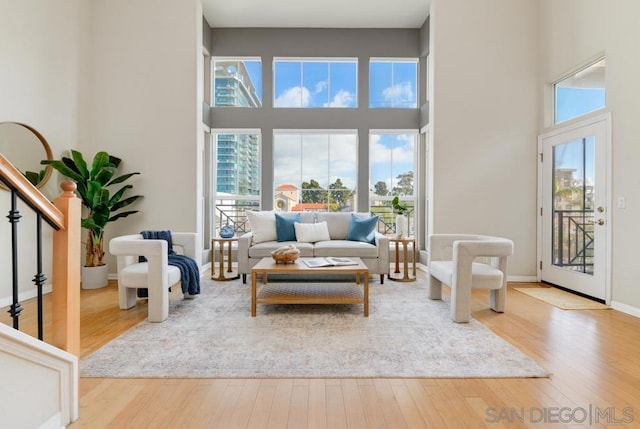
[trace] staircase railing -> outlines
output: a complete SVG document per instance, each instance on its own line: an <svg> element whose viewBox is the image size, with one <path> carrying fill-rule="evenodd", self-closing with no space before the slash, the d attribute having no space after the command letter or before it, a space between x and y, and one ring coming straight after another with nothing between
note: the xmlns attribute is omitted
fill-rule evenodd
<svg viewBox="0 0 640 429"><path fill-rule="evenodd" d="M18 234L21 215L17 205L18 198L36 213L37 271L33 280L37 288L38 338L43 341L43 317L42 312L43 288L46 278L43 273L42 260L42 224L43 220L53 228L52 311L53 338L49 343L79 357L80 351L80 265L81 243L80 232L81 202L74 192L76 187L75 183L68 181L61 183L62 192L52 203L16 168L0 153L0 179L11 192L11 206L8 217L11 227L12 303L9 310L15 330L19 328L19 318L23 310L19 301L18 254L19 243Z"/></svg>

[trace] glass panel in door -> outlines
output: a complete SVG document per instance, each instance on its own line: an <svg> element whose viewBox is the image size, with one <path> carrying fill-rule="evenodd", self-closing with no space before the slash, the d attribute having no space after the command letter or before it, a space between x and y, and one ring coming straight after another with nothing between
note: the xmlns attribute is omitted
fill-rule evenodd
<svg viewBox="0 0 640 429"><path fill-rule="evenodd" d="M594 155L595 137L589 136L553 146L553 218L552 223L553 235L552 264L560 268L586 274L593 275L595 238L594 229L594 200L595 196Z"/></svg>

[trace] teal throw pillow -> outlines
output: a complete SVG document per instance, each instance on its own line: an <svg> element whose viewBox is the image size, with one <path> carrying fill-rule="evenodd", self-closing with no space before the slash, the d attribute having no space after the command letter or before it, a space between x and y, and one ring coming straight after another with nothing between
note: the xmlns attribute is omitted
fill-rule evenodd
<svg viewBox="0 0 640 429"><path fill-rule="evenodd" d="M292 241L296 241L296 237L294 223L296 222L300 222L300 213L290 216L283 216L275 212L276 228L276 237L278 242Z"/></svg>
<svg viewBox="0 0 640 429"><path fill-rule="evenodd" d="M375 231L379 217L377 216L366 218L360 218L352 213L351 216L351 220L347 236L347 240L364 242L372 244L375 244Z"/></svg>

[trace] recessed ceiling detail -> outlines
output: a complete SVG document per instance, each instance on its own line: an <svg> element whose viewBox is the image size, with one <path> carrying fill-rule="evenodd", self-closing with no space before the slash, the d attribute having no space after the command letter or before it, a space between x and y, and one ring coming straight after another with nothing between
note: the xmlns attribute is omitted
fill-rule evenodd
<svg viewBox="0 0 640 429"><path fill-rule="evenodd" d="M285 28L420 28L428 16L431 0L321 0L236 0L232 1L214 0L203 0L203 13L209 24L214 27L258 28L262 27Z"/></svg>

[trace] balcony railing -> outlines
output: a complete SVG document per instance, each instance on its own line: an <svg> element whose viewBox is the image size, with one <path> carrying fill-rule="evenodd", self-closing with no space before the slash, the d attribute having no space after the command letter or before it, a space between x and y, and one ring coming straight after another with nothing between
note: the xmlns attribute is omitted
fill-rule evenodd
<svg viewBox="0 0 640 429"><path fill-rule="evenodd" d="M219 231L222 226L228 225L232 227L237 235L241 235L251 230L250 228L246 214L247 210L260 210L260 203L258 199L237 199L231 198L229 199L220 199L216 200L216 217L215 228Z"/></svg>
<svg viewBox="0 0 640 429"><path fill-rule="evenodd" d="M258 197L248 198L228 198L216 200L216 212L215 227L217 231L223 226L227 225L232 226L237 236L250 231L250 226L246 214L246 210L259 210L260 208ZM377 225L377 229L381 234L389 236L395 235L396 231L396 215L393 211L391 204L383 204L377 203L369 208L371 214L379 216L379 220ZM410 210L407 215L409 219L409 234L413 236L414 212Z"/></svg>
<svg viewBox="0 0 640 429"><path fill-rule="evenodd" d="M594 259L594 222L595 218L592 210L554 210L554 216L553 225L554 229L553 246L553 265L588 274L593 274Z"/></svg>

